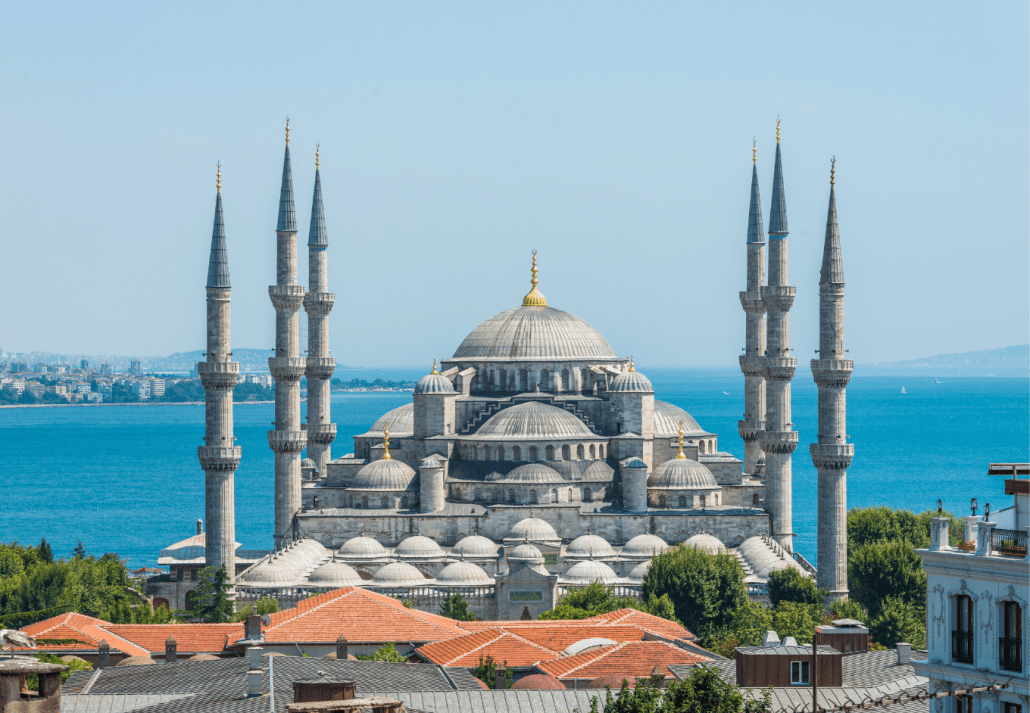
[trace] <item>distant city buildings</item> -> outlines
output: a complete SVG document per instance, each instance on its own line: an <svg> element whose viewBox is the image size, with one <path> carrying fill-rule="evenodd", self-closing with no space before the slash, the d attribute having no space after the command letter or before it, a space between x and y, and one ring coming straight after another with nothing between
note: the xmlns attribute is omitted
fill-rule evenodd
<svg viewBox="0 0 1030 713"><path fill-rule="evenodd" d="M130 361L129 373L137 376L142 374L141 361L138 359L134 359Z"/></svg>

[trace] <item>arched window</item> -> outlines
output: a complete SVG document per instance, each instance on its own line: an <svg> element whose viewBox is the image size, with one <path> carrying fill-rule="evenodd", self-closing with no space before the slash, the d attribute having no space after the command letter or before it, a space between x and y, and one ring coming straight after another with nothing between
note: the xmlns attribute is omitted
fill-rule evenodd
<svg viewBox="0 0 1030 713"><path fill-rule="evenodd" d="M561 373L561 385L563 391L567 391L571 390L570 383L570 375L568 369L563 369Z"/></svg>
<svg viewBox="0 0 1030 713"><path fill-rule="evenodd" d="M475 488L473 492L473 501L477 502L481 501L482 497L480 488Z"/></svg>
<svg viewBox="0 0 1030 713"><path fill-rule="evenodd" d="M389 507L389 498L386 496L382 496L380 499L380 508L385 509Z"/></svg>
<svg viewBox="0 0 1030 713"><path fill-rule="evenodd" d="M460 488L456 487L453 492L454 494L454 499L457 501L461 501L462 497L462 492Z"/></svg>
<svg viewBox="0 0 1030 713"><path fill-rule="evenodd" d="M598 451L599 451L598 455L600 459L605 459L604 445L603 444L598 446Z"/></svg>
<svg viewBox="0 0 1030 713"><path fill-rule="evenodd" d="M587 502L591 502L593 498L592 497L592 492L591 488L587 487L583 489L583 501Z"/></svg>
<svg viewBox="0 0 1030 713"><path fill-rule="evenodd" d="M551 489L550 494L549 503L557 503L559 499L558 495L558 491L555 489Z"/></svg>
<svg viewBox="0 0 1030 713"><path fill-rule="evenodd" d="M530 446L529 451L529 460L534 461L538 460L538 448L535 446Z"/></svg>
<svg viewBox="0 0 1030 713"><path fill-rule="evenodd" d="M706 504L706 496L702 494L701 496L700 494L700 506L705 508Z"/></svg>
<svg viewBox="0 0 1030 713"><path fill-rule="evenodd" d="M1022 671L1022 638L1023 634L1022 609L1018 603L1011 601L1004 601L1002 605L1003 624L1002 629L1004 636L1000 642L1000 664L1002 669L1013 671Z"/></svg>
<svg viewBox="0 0 1030 713"><path fill-rule="evenodd" d="M402 496L400 503L401 508L404 509L408 509L409 505L409 501L407 496Z"/></svg>
<svg viewBox="0 0 1030 713"><path fill-rule="evenodd" d="M666 507L666 498L665 494L659 494L658 500L659 504L659 507L663 507L662 508Z"/></svg>
<svg viewBox="0 0 1030 713"><path fill-rule="evenodd" d="M953 633L952 660L965 663L974 663L974 649L973 644L975 632L974 625L974 605L971 597L964 595L957 595L955 599L955 627Z"/></svg>
<svg viewBox="0 0 1030 713"><path fill-rule="evenodd" d="M572 502L573 500L573 492L571 488L569 488L567 492L566 502Z"/></svg>
<svg viewBox="0 0 1030 713"><path fill-rule="evenodd" d="M531 488L530 493L530 502L533 503L537 503L538 501L538 495L536 490Z"/></svg>
<svg viewBox="0 0 1030 713"><path fill-rule="evenodd" d="M508 499L509 503L515 503L516 501L516 497L515 490L513 489L509 489L508 494Z"/></svg>
<svg viewBox="0 0 1030 713"><path fill-rule="evenodd" d="M577 446L577 459L579 460L583 460L584 458L584 448L582 444L581 444Z"/></svg>
<svg viewBox="0 0 1030 713"><path fill-rule="evenodd" d="M545 449L545 459L549 461L554 461L554 446L548 445Z"/></svg>
<svg viewBox="0 0 1030 713"><path fill-rule="evenodd" d="M540 387L542 391L546 391L550 390L550 375L548 369L541 369L540 374Z"/></svg>
<svg viewBox="0 0 1030 713"><path fill-rule="evenodd" d="M698 442L698 447L700 455L705 453L705 443L703 440Z"/></svg>
<svg viewBox="0 0 1030 713"><path fill-rule="evenodd" d="M505 451L503 446L497 446L496 455L498 461L505 461Z"/></svg>
<svg viewBox="0 0 1030 713"><path fill-rule="evenodd" d="M567 445L563 445L561 450L563 460L571 460L571 448Z"/></svg>
<svg viewBox="0 0 1030 713"><path fill-rule="evenodd" d="M519 391L524 392L528 391L528 371L525 369L520 369L518 373L519 375Z"/></svg>
<svg viewBox="0 0 1030 713"><path fill-rule="evenodd" d="M472 459L475 460L479 460L479 449L477 445L473 445L472 448Z"/></svg>
<svg viewBox="0 0 1030 713"><path fill-rule="evenodd" d="M197 603L197 592L191 590L186 593L185 598L185 605L187 610L191 610L194 609Z"/></svg>
<svg viewBox="0 0 1030 713"><path fill-rule="evenodd" d="M369 503L369 499L367 495L366 496L362 496L361 500L361 504L363 508L367 508Z"/></svg>
<svg viewBox="0 0 1030 713"><path fill-rule="evenodd" d="M486 444L483 448L483 459L486 460L490 460L491 452L490 446Z"/></svg>
<svg viewBox="0 0 1030 713"><path fill-rule="evenodd" d="M758 507L760 503L760 499L758 493L754 493L753 495L752 502L753 507L757 508Z"/></svg>
<svg viewBox="0 0 1030 713"><path fill-rule="evenodd" d="M678 504L680 508L686 508L687 506L687 500L686 496L685 496L680 495L678 499Z"/></svg>
<svg viewBox="0 0 1030 713"><path fill-rule="evenodd" d="M502 391L507 390L507 374L506 370L502 369L498 371L498 388Z"/></svg>
<svg viewBox="0 0 1030 713"><path fill-rule="evenodd" d="M517 462L521 460L521 451L520 447L516 445L512 449L512 460Z"/></svg>
<svg viewBox="0 0 1030 713"><path fill-rule="evenodd" d="M592 460L595 459L595 447L592 443L589 448L590 459Z"/></svg>

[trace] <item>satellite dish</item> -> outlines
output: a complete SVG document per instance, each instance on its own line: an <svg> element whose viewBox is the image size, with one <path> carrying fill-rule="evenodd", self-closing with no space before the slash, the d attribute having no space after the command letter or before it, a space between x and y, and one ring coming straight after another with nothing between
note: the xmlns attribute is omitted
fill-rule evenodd
<svg viewBox="0 0 1030 713"><path fill-rule="evenodd" d="M261 616L260 620L262 624L266 626L270 626L271 624L271 619L269 615L265 614Z"/></svg>

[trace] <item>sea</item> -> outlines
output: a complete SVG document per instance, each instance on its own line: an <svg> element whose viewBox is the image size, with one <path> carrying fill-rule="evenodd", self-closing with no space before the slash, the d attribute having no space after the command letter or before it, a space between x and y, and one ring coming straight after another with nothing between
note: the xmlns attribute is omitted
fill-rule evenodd
<svg viewBox="0 0 1030 713"><path fill-rule="evenodd" d="M204 477L195 455L204 433L204 405L156 404L0 409L0 541L28 544L47 538L57 555L67 556L80 540L90 554L117 553L132 567L155 566L161 548L195 534L196 520L203 517ZM938 498L954 514L966 514L972 497L996 510L1011 504L1000 477L987 475L989 462L1030 462L1030 377L1013 377L862 374L859 369L847 388L848 431L857 453L847 475L848 507L890 506L919 512L936 507ZM274 461L265 436L273 421L272 403L240 403L235 407L235 430L243 457L235 478L237 540L248 550L272 547ZM736 429L743 410L743 378L736 368L651 369L647 370L658 397L688 410L706 430L719 434L719 449L743 459L743 444ZM793 459L793 516L797 550L816 563L816 473L807 451L817 432L817 390L808 372L800 369L793 383L793 419L801 440ZM332 452L338 456L352 451L352 436L364 432L384 412L411 401L411 392L334 392L331 407L339 432ZM415 379L420 370L386 370L349 374L349 378Z"/></svg>

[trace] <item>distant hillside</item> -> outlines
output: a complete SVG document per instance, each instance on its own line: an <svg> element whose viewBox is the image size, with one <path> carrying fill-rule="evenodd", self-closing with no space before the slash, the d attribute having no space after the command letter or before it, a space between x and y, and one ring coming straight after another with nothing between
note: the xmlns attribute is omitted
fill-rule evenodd
<svg viewBox="0 0 1030 713"><path fill-rule="evenodd" d="M973 370L978 371L995 369L1007 372L1016 371L1030 374L1030 344L997 349L951 354L943 354L924 358L891 362L866 364L861 366L868 368L885 369L902 369Z"/></svg>
<svg viewBox="0 0 1030 713"><path fill-rule="evenodd" d="M144 370L150 372L158 372L167 371L172 372L190 371L197 362L205 359L203 350L196 350L188 352L177 353L164 357L141 357L141 365ZM239 362L242 371L268 371L268 358L274 356L274 351L270 350L241 348L234 348L232 354L232 359Z"/></svg>

